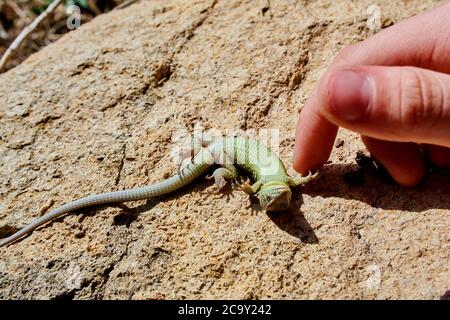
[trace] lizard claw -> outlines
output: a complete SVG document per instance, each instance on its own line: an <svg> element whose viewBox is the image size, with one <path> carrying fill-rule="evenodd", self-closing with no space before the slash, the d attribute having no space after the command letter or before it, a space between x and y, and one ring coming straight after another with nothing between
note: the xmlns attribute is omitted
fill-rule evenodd
<svg viewBox="0 0 450 320"><path fill-rule="evenodd" d="M245 183L242 177L240 176L233 180L233 184L236 188L238 190L242 190L244 183Z"/></svg>
<svg viewBox="0 0 450 320"><path fill-rule="evenodd" d="M213 195L217 194L221 192L221 189L215 186L214 185L211 189L211 190L204 191L208 194Z"/></svg>
<svg viewBox="0 0 450 320"><path fill-rule="evenodd" d="M313 173L310 171L309 170L308 175L304 176L300 176L299 178L292 179L293 184L294 188L296 186L300 186L304 185L309 182L315 179L319 176L319 171Z"/></svg>
<svg viewBox="0 0 450 320"><path fill-rule="evenodd" d="M224 177L222 176L216 176L215 178L214 176L215 184L215 185L219 191L224 187L225 187L226 183L226 181Z"/></svg>
<svg viewBox="0 0 450 320"><path fill-rule="evenodd" d="M226 181L224 177L216 175L215 177L214 175L209 178L209 179L214 178L214 184L212 187L212 191L208 192L211 194L216 194L220 193L225 186L226 185Z"/></svg>
<svg viewBox="0 0 450 320"><path fill-rule="evenodd" d="M208 175L204 178L209 179L214 179L214 182L215 186L218 190L219 191L224 188L227 182L222 172L220 170L222 169L217 169L217 170L212 173L214 174Z"/></svg>
<svg viewBox="0 0 450 320"><path fill-rule="evenodd" d="M243 191L244 192L250 195L253 195L254 193L254 192L250 183L251 182L249 178L248 177L245 181L242 177L239 177L239 181L237 178L236 180L233 184L236 186L237 190Z"/></svg>

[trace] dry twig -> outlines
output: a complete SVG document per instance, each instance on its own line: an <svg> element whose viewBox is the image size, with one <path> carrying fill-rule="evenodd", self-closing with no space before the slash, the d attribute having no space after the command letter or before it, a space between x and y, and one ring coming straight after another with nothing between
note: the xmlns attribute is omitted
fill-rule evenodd
<svg viewBox="0 0 450 320"><path fill-rule="evenodd" d="M113 9L117 10L122 9L131 5L135 3L140 0L128 0L118 5Z"/></svg>
<svg viewBox="0 0 450 320"><path fill-rule="evenodd" d="M11 55L21 44L36 28L41 22L63 2L63 0L55 0L47 7L45 11L40 14L31 24L24 28L8 48L3 55L0 61L0 71L3 70L8 60Z"/></svg>

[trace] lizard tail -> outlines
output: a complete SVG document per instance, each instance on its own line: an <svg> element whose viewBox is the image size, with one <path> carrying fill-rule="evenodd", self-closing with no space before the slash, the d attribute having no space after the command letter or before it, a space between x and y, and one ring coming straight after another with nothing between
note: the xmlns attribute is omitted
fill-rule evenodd
<svg viewBox="0 0 450 320"><path fill-rule="evenodd" d="M166 194L176 190L189 183L204 173L209 169L210 165L205 163L199 164L191 163L177 174L168 179L145 187L133 189L106 193L85 197L66 204L49 212L43 216L38 218L26 226L10 236L0 240L0 247L6 246L48 222L53 220L67 213L80 209L93 206L123 202L141 200Z"/></svg>

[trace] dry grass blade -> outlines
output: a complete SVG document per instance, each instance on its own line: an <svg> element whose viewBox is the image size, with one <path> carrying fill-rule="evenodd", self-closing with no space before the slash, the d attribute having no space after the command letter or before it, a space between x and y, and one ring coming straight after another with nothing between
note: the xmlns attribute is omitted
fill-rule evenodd
<svg viewBox="0 0 450 320"><path fill-rule="evenodd" d="M119 10L129 6L139 1L140 0L130 0L126 1L116 6L114 9Z"/></svg>
<svg viewBox="0 0 450 320"><path fill-rule="evenodd" d="M21 32L8 48L3 55L0 61L0 72L3 70L9 58L13 52L19 48L21 44L36 28L43 20L61 4L64 0L55 0L29 25L22 30Z"/></svg>

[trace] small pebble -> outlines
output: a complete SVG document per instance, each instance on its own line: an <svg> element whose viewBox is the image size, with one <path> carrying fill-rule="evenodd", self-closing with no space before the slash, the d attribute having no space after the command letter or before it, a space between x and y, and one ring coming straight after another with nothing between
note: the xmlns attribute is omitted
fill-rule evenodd
<svg viewBox="0 0 450 320"><path fill-rule="evenodd" d="M344 140L340 139L337 139L335 142L335 147L338 148L342 147L344 144Z"/></svg>

